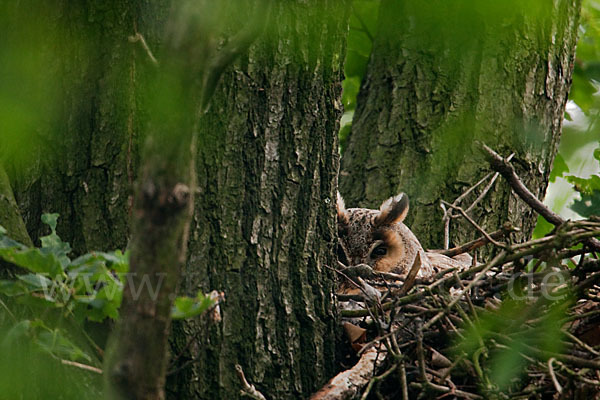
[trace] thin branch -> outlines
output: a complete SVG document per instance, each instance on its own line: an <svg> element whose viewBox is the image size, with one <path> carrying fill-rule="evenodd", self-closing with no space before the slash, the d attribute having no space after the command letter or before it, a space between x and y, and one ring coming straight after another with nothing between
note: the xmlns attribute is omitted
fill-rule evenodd
<svg viewBox="0 0 600 400"><path fill-rule="evenodd" d="M502 251L491 261L487 264L485 266L479 273L469 284L459 295L455 296L453 300L449 303L447 308L441 311L424 325L423 329L428 329L432 325L440 318L444 315L459 301L463 294L472 289L475 284L486 275L487 271L488 271L493 267L499 264L507 254L505 251Z"/></svg>
<svg viewBox="0 0 600 400"><path fill-rule="evenodd" d="M407 277L403 285L400 289L397 294L398 296L402 296L406 294L413 286L415 282L416 277L421 267L422 263L421 256L419 252L416 253L415 259Z"/></svg>
<svg viewBox="0 0 600 400"><path fill-rule="evenodd" d="M557 379L552 365L556 360L554 357L550 357L552 358L548 359L547 366L549 374L557 392L560 394L564 391Z"/></svg>
<svg viewBox="0 0 600 400"><path fill-rule="evenodd" d="M470 252L490 242L484 235L474 240L459 246L446 250L429 250L449 257L453 257L457 255ZM496 240L501 238L507 235L512 232L518 232L519 229L507 223L500 229L493 232L488 235Z"/></svg>
<svg viewBox="0 0 600 400"><path fill-rule="evenodd" d="M250 397L256 400L266 400L263 394L258 391L254 386L248 383L244 374L242 367L238 364L236 364L235 369L242 386L242 390L240 392L241 395Z"/></svg>
<svg viewBox="0 0 600 400"><path fill-rule="evenodd" d="M566 221L548 208L535 196L528 189L522 182L516 173L513 166L485 144L481 144L484 149L491 167L498 172L505 178L517 195L527 203L531 207L549 222L556 226L561 225ZM590 238L586 243L596 251L600 251L600 241L594 238Z"/></svg>
<svg viewBox="0 0 600 400"><path fill-rule="evenodd" d="M139 32L136 32L135 35L129 36L128 39L130 43L133 43L140 42L143 48L147 54L151 61L155 66L158 66L158 62L156 58L154 56L152 52L144 38Z"/></svg>
<svg viewBox="0 0 600 400"><path fill-rule="evenodd" d="M310 400L336 400L356 397L360 392L360 390L368 384L371 379L373 373L383 362L385 358L379 358L380 346L376 346L371 348L365 352L355 366L347 370L340 373L333 378L317 392L311 396Z"/></svg>
<svg viewBox="0 0 600 400"><path fill-rule="evenodd" d="M499 242L498 242L471 218L461 207L455 206L442 200L446 205L460 212L468 221L470 223L481 233L482 233L487 240L497 246L503 248L505 247L505 245Z"/></svg>
<svg viewBox="0 0 600 400"><path fill-rule="evenodd" d="M361 400L366 400L373 386L381 381L382 381L393 372L397 369L397 364L395 364L386 371L380 375L372 378L367 386L367 387L361 397Z"/></svg>
<svg viewBox="0 0 600 400"><path fill-rule="evenodd" d="M104 372L100 369L95 367L80 363L68 360L62 359L61 360L61 364L75 367L81 369L99 374L101 374Z"/></svg>

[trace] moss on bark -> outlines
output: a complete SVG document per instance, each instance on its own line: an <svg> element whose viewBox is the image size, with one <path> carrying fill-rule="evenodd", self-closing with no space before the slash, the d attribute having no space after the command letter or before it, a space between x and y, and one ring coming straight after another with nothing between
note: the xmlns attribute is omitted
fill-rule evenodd
<svg viewBox="0 0 600 400"><path fill-rule="evenodd" d="M176 329L199 338L178 361L178 365L194 360L171 377L172 385L186 388L177 395L192 398L235 398L239 397L240 383L235 371L235 364L241 365L248 379L269 399L306 397L326 381L336 368L336 330L333 296L333 274L326 266L332 265L336 230L334 208L338 161L337 142L344 42L346 31L346 2L334 1L276 2L265 34L223 79L200 131L198 173L199 191L191 234L190 256L185 273L185 290L192 294L198 289L224 291L226 300L221 306L222 322L191 322ZM176 354L187 341L179 339ZM244 15L238 15L242 26Z"/></svg>
<svg viewBox="0 0 600 400"><path fill-rule="evenodd" d="M340 184L347 205L376 207L385 198L404 190L412 200L408 223L426 248L438 248L443 246L443 227L440 200L452 201L490 171L477 142L483 142L506 156L515 151L513 163L532 192L543 198L560 135L562 120L571 78L580 6L579 0L558 1L550 5L540 2L507 2L497 6L484 2L418 2L386 0L381 3L379 26L366 76L361 89L346 152L343 157ZM513 196L505 183L500 180L471 215L486 228L494 230L507 220L522 229L519 239L530 237L536 218L535 214ZM459 243L473 238L477 233L467 222L452 225L452 242Z"/></svg>

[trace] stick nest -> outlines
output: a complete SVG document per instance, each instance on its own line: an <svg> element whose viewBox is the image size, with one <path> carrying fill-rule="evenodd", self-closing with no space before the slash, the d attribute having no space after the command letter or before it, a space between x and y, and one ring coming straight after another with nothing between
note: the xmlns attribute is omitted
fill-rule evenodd
<svg viewBox="0 0 600 400"><path fill-rule="evenodd" d="M388 398L543 399L600 398L600 296L597 285L600 281L599 240L600 218L566 222L549 210L531 194L516 175L510 163L484 145L484 149L496 174L487 178L505 177L517 195L556 227L548 236L522 243L511 243L511 227L507 225L490 235L474 224L482 234L478 244L447 250L446 254L456 254L486 243L493 247L491 259L464 270L449 269L441 272L428 281L395 276L368 273L362 287L380 289L377 296L365 289L361 295L338 294L347 337L354 351L346 371L336 377L312 398ZM458 211L464 217L466 213L455 204L443 203L445 210Z"/></svg>

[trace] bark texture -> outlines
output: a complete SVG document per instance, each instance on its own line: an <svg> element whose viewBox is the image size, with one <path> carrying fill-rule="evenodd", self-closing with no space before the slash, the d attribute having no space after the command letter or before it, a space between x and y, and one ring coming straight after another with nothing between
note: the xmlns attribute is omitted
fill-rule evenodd
<svg viewBox="0 0 600 400"><path fill-rule="evenodd" d="M349 206L374 207L387 197L402 191L408 194L411 201L408 224L427 249L443 247L443 227L440 200L452 201L490 171L478 141L485 143L505 156L515 152L514 162L518 173L534 194L543 197L560 135L565 104L570 85L580 7L580 0L563 0L551 2L504 2L495 6L485 2L458 1L449 3L442 1L420 2L383 0L380 9L379 26L367 72L360 91L347 150L343 156L340 180L341 192ZM471 215L488 230L494 230L507 220L523 230L519 239L530 237L536 219L531 210L511 194L507 184L500 180ZM452 224L451 245L472 239L478 234L467 222Z"/></svg>
<svg viewBox="0 0 600 400"><path fill-rule="evenodd" d="M143 27L154 26L164 13L157 2L101 1L90 0L75 2L60 0L42 3L26 0L14 6L16 21L36 21L19 40L21 45L41 54L34 74L50 86L44 88L45 104L35 112L45 117L36 121L29 135L24 135L7 157L6 167L27 227L34 242L48 232L40 220L41 213L59 212L58 234L70 243L77 254L90 250L126 248L132 189L136 169L139 125L136 85L137 76L135 58L147 57L139 51L139 44L131 44L127 38L141 28L151 37L152 30Z"/></svg>
<svg viewBox="0 0 600 400"><path fill-rule="evenodd" d="M198 171L199 190L191 232L190 255L184 274L184 288L191 296L199 289L225 291L225 302L220 306L222 321L192 321L175 326L178 334L173 341L175 354L183 353L172 367L170 386L174 398L239 399L241 386L234 365L240 364L249 382L270 399L306 397L335 373L337 331L333 297L333 273L326 267L334 262L335 225L334 208L338 161L336 134L339 120L343 53L347 22L346 1L312 1L274 2L266 33L224 77L200 129ZM243 26L246 16L237 15L239 25Z"/></svg>
<svg viewBox="0 0 600 400"><path fill-rule="evenodd" d="M118 321L109 341L104 364L105 399L164 399L164 389L167 360L167 339L170 333L172 304L175 298L180 276L180 269L186 258L187 232L191 218L190 169L190 138L193 124L178 118L158 125L149 133L133 211L130 269L123 292L123 300ZM187 128L187 134L176 135L174 131Z"/></svg>
<svg viewBox="0 0 600 400"><path fill-rule="evenodd" d="M223 78L210 109L199 128L197 173L200 193L195 203L196 213L191 232L190 257L183 275L185 292L193 296L198 289L225 291L226 301L221 306L222 322L200 320L178 324L173 342L177 360L170 370L172 398L239 398L240 385L234 364L240 364L250 382L271 399L306 397L335 373L336 331L332 272L325 266L334 264L335 222L334 203L339 160L337 146L344 41L347 28L347 1L299 1L275 2L265 35ZM149 78L140 65L148 62L148 54L139 43L129 43L128 38L140 31L153 51L163 45L158 26L163 26L167 2L133 2L88 0L76 3L58 0L45 5L40 14L50 21L47 31L60 31L60 41L41 32L32 42L49 56L43 75L56 84L61 95L55 98L52 119L35 126L35 140L22 147L30 157L8 160L6 165L23 218L34 241L45 232L39 217L44 212L60 212L58 231L63 239L71 242L76 254L97 249L124 248L128 242L132 187L136 178L143 120L151 117L138 106L146 100L138 87ZM148 155L163 152L164 160L151 158L141 171L132 229L139 233L131 240L131 261L140 277L153 271L147 266L170 263L168 271L176 271L181 240L181 212L169 199L176 197L179 180L169 177L173 167L180 172L185 161L174 156L189 147L187 143L162 138L149 144ZM152 302L150 288L156 289L161 276L152 275L143 290L137 281L141 303L123 306L122 315L135 315L147 329L160 328L156 338L112 346L107 353L106 374L124 388L141 373L133 363L122 363L112 370L111 355L126 353L137 344L137 349L162 347L169 324L163 317L173 298ZM231 34L247 23L248 13L239 11L217 16L232 18ZM22 18L40 6L36 1L21 1L15 8ZM153 135L177 129L177 120L152 125ZM166 198L163 209L152 209L146 201ZM173 288L177 280L171 272L161 284ZM149 392L162 383L146 376ZM150 365L153 374L164 373L164 364ZM154 363L137 352L136 362ZM214 42L216 49L226 45L226 40ZM141 397L125 390L120 395Z"/></svg>
<svg viewBox="0 0 600 400"><path fill-rule="evenodd" d="M136 185L130 249L130 269L124 289L120 317L110 338L104 363L105 399L164 399L168 351L168 339L171 329L171 311L181 277L181 267L186 261L189 228L194 207L196 139L194 133L203 92L200 85L201 79L211 68L205 69L210 39L205 33L202 15L206 10L195 0L188 0L173 4L165 29L163 45L157 63L147 48L147 86L142 89L149 118L143 125L145 142L141 160L141 169ZM143 46L142 37L138 36L139 43Z"/></svg>
<svg viewBox="0 0 600 400"><path fill-rule="evenodd" d="M7 231L8 236L26 245L32 246L31 240L28 234L14 197L12 189L7 175L1 164L0 166L0 226L4 227Z"/></svg>
<svg viewBox="0 0 600 400"><path fill-rule="evenodd" d="M26 245L31 246L32 242L28 234L19 209L14 197L12 189L7 175L2 165L0 163L0 226L6 229L8 236ZM12 277L18 273L18 268L11 264L0 260L0 279Z"/></svg>

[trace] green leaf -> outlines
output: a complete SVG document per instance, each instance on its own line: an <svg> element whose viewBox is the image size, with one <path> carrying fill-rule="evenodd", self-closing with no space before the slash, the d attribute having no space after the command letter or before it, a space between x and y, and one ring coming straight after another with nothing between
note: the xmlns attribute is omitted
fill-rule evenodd
<svg viewBox="0 0 600 400"><path fill-rule="evenodd" d="M594 98L593 96L597 91L587 74L586 70L576 63L573 72L573 83L572 88L569 93L569 99L575 102L584 113L589 114L594 107ZM577 56L581 55L579 46L577 50Z"/></svg>
<svg viewBox="0 0 600 400"><path fill-rule="evenodd" d="M52 277L62 273L62 266L54 254L42 251L42 250L34 248L0 248L0 257L11 263L26 269L34 273L42 273L47 274Z"/></svg>
<svg viewBox="0 0 600 400"><path fill-rule="evenodd" d="M549 177L550 182L555 182L556 178L559 177L563 177L565 173L569 173L569 169L564 159L560 153L558 154L557 154L554 160L553 167Z"/></svg>
<svg viewBox="0 0 600 400"><path fill-rule="evenodd" d="M38 334L35 342L41 350L61 359L67 359L72 361L83 360L90 362L91 361L91 357L85 353L68 339L57 329L49 331L43 331Z"/></svg>
<svg viewBox="0 0 600 400"><path fill-rule="evenodd" d="M49 225L51 229L51 233L48 235L40 238L43 250L50 253L54 254L59 261L63 270L70 262L68 255L71 251L70 244L62 241L56 233L56 227L59 214L53 213L55 214L43 214L41 219L45 224Z"/></svg>
<svg viewBox="0 0 600 400"><path fill-rule="evenodd" d="M182 319L194 317L205 312L215 304L215 301L199 292L198 293L197 297L193 298L185 296L176 298L172 310L171 315L173 319Z"/></svg>
<svg viewBox="0 0 600 400"><path fill-rule="evenodd" d="M61 308L65 306L65 303L59 301L55 298L47 294L34 291L28 293L28 295L17 297L17 302L22 305L25 305L32 308L36 308L38 313L43 312L51 308Z"/></svg>
<svg viewBox="0 0 600 400"><path fill-rule="evenodd" d="M356 101L357 95L359 91L361 82L359 77L352 77L344 80L342 87L343 88L342 95L342 100L344 107L345 112L353 111L356 106Z"/></svg>
<svg viewBox="0 0 600 400"><path fill-rule="evenodd" d="M534 239L541 238L545 236L551 232L554 228L554 225L549 222L544 218L542 216L538 216L536 225L533 234L532 238Z"/></svg>
<svg viewBox="0 0 600 400"><path fill-rule="evenodd" d="M524 344L522 340L516 340L511 342L510 342L506 348L493 354L491 365L490 376L491 381L502 391L507 387L512 380L520 374L524 373L523 368L525 365L525 361L522 356L524 352Z"/></svg>
<svg viewBox="0 0 600 400"><path fill-rule="evenodd" d="M27 320L22 320L15 324L6 334L2 343L2 346L12 347L19 341L23 339L28 337L30 332L31 326L31 321Z"/></svg>
<svg viewBox="0 0 600 400"><path fill-rule="evenodd" d="M595 159L599 161L600 161L600 148L596 148L593 153Z"/></svg>
<svg viewBox="0 0 600 400"><path fill-rule="evenodd" d="M41 216L41 218L42 222L50 227L53 233L57 232L56 231L57 221L59 217L59 213L46 213Z"/></svg>
<svg viewBox="0 0 600 400"><path fill-rule="evenodd" d="M593 175L588 179L576 177L576 176L569 175L565 177L568 182L573 184L575 189L579 192L583 194L592 195L595 190L600 190L600 176L596 175Z"/></svg>
<svg viewBox="0 0 600 400"><path fill-rule="evenodd" d="M364 77L366 70L368 61L368 57L365 56L350 48L347 52L344 70L346 77L358 77L360 81Z"/></svg>
<svg viewBox="0 0 600 400"><path fill-rule="evenodd" d="M352 3L353 12L350 21L351 29L364 29L366 28L371 36L375 37L377 33L377 25L378 13L380 4L380 0L354 0Z"/></svg>
<svg viewBox="0 0 600 400"><path fill-rule="evenodd" d="M123 284L111 277L106 280L101 280L105 284L94 294L86 296L75 296L76 302L89 306L87 313L88 318L93 321L101 322L107 318L117 319L119 315L119 310L122 300Z"/></svg>
<svg viewBox="0 0 600 400"><path fill-rule="evenodd" d="M352 50L365 57L368 59L370 57L372 45L371 39L363 32L356 30L350 29L348 36L348 50Z"/></svg>
<svg viewBox="0 0 600 400"><path fill-rule="evenodd" d="M0 234L0 249L24 249L28 247L14 240L9 237L2 234Z"/></svg>
<svg viewBox="0 0 600 400"><path fill-rule="evenodd" d="M83 255L72 261L68 267L72 271L89 271L90 266L97 268L101 267L107 270L109 269L120 274L125 273L129 271L129 254L118 250L112 253L104 252L94 252Z"/></svg>
<svg viewBox="0 0 600 400"><path fill-rule="evenodd" d="M116 252L108 253L99 253L104 259L107 263L107 266L112 270L118 273L123 274L129 272L129 253L127 252L124 253L119 250L114 251Z"/></svg>
<svg viewBox="0 0 600 400"><path fill-rule="evenodd" d="M16 281L8 280L0 280L0 293L5 295L11 297L22 295L28 293L27 289L25 289L21 283Z"/></svg>
<svg viewBox="0 0 600 400"><path fill-rule="evenodd" d="M52 287L53 282L44 276L40 274L26 274L17 276L18 279L28 284L31 288L38 289L47 289Z"/></svg>
<svg viewBox="0 0 600 400"><path fill-rule="evenodd" d="M515 296L524 296L530 293L526 290L514 292L512 288L507 294L498 309L480 312L478 319L466 325L464 333L464 339L458 339L457 349L459 354L467 353L468 357L481 363L483 374L489 373L489 381L502 392L516 378L526 373L524 357L543 360L543 352L559 353L562 348L561 320L572 301L567 297L552 299L544 297L544 302L535 300L517 300ZM515 282L519 287L528 289L528 280L524 277L521 281ZM529 320L543 312L544 317L531 324L524 324ZM531 347L542 350L542 353L532 352ZM489 352L482 352L482 343ZM500 343L502 347L495 346L495 343Z"/></svg>
<svg viewBox="0 0 600 400"><path fill-rule="evenodd" d="M585 218L589 218L593 215L600 216L600 190L593 190L591 194L581 193L581 200L575 200L573 204L569 208L571 209L581 216Z"/></svg>

